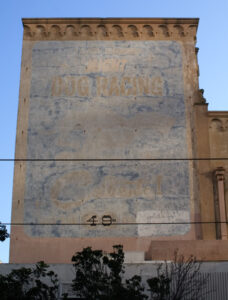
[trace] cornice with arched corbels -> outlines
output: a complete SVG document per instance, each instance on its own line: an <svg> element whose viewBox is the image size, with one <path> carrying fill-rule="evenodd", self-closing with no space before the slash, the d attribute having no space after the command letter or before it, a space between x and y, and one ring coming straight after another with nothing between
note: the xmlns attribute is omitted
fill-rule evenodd
<svg viewBox="0 0 228 300"><path fill-rule="evenodd" d="M209 127L212 131L221 132L228 132L228 111L219 111L215 112L208 112L209 118Z"/></svg>
<svg viewBox="0 0 228 300"><path fill-rule="evenodd" d="M117 22L113 23L108 22L107 25L104 21L91 24L87 24L86 22L71 23L63 24L65 23L58 24L58 22L49 23L35 22L36 21L30 22L23 19L24 31L24 40L80 40L87 39L94 40L98 39L107 40L120 39L118 40L129 39L139 40L158 39L196 39L197 23L179 24L154 23L150 24L147 22L138 24L131 23L127 24L126 21L122 24Z"/></svg>

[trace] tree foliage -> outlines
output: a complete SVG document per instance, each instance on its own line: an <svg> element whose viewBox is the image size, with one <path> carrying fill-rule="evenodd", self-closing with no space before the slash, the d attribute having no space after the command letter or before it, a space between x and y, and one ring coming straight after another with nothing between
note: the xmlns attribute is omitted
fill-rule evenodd
<svg viewBox="0 0 228 300"><path fill-rule="evenodd" d="M201 262L197 261L195 256L191 255L186 259L183 255L178 254L177 249L174 253L174 260L171 262L165 262L158 265L157 270L157 276L147 280L151 293L151 299L162 300L168 299L171 300L182 300L180 299L193 300L204 299L203 289L207 281L207 278L200 276L200 272Z"/></svg>
<svg viewBox="0 0 228 300"><path fill-rule="evenodd" d="M112 252L108 254L103 252L102 250L92 250L91 247L84 248L82 252L78 252L71 258L74 264L76 275L72 286L77 296L87 299L113 300L118 299L133 299L131 300L147 299L147 297L144 293L144 286L142 285L140 276L134 276L124 282L122 276L124 273L124 254L122 245L115 245Z"/></svg>
<svg viewBox="0 0 228 300"><path fill-rule="evenodd" d="M7 231L6 226L1 224L1 221L0 223L0 241L2 242L6 240L9 236L8 232Z"/></svg>
<svg viewBox="0 0 228 300"><path fill-rule="evenodd" d="M0 275L0 286L1 300L32 300L30 299L37 300L35 299L44 300L48 300L57 299L58 295L58 287L59 285L57 275L52 271L48 271L49 266L42 261L37 263L34 269L30 268L25 268L15 269L11 271L8 275Z"/></svg>

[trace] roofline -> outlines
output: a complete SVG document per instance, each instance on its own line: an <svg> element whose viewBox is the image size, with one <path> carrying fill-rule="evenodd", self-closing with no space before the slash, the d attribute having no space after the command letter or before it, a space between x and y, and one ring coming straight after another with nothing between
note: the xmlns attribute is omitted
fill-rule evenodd
<svg viewBox="0 0 228 300"><path fill-rule="evenodd" d="M226 117L227 119L228 115L228 111L208 111L208 116L211 117Z"/></svg>
<svg viewBox="0 0 228 300"><path fill-rule="evenodd" d="M109 24L128 24L132 22L132 23L137 24L185 24L194 25L198 27L199 19L200 18L22 18L22 21L23 25L30 24L54 24L52 23L59 24L79 24L83 23L92 24L102 23Z"/></svg>

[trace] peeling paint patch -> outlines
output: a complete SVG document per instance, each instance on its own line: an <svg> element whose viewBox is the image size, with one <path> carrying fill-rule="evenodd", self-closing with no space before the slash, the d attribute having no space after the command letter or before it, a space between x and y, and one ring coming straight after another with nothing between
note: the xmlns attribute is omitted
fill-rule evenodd
<svg viewBox="0 0 228 300"><path fill-rule="evenodd" d="M190 224L184 224L190 222L190 216L189 211L183 210L149 210L147 211L141 211L137 212L136 221L138 223L152 223L150 224L142 225L138 225L138 236L163 236L182 235L187 233L190 229ZM163 223L171 223L169 224L161 224ZM177 224L171 224L175 222Z"/></svg>

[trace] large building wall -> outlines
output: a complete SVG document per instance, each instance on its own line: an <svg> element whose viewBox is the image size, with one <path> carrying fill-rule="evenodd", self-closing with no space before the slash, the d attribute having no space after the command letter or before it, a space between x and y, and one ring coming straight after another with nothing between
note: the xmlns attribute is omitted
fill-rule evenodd
<svg viewBox="0 0 228 300"><path fill-rule="evenodd" d="M198 89L198 67L195 48L198 19L23 19L24 35L21 74L21 82L17 134L13 201L12 222L26 225L12 226L10 258L11 262L35 262L42 259L48 262L69 262L73 253L88 245L109 250L113 244L122 243L126 251L143 251L150 258L151 243L167 242L175 245L178 241L182 246L184 240L213 239L221 235L221 230L212 223L200 225L201 221L213 221L217 218L214 198L213 181L204 172L211 172L211 161L194 161L190 158L216 156L220 148L213 148L213 131L219 123L213 122L209 136L207 108ZM156 225L148 223L161 223Z"/></svg>

